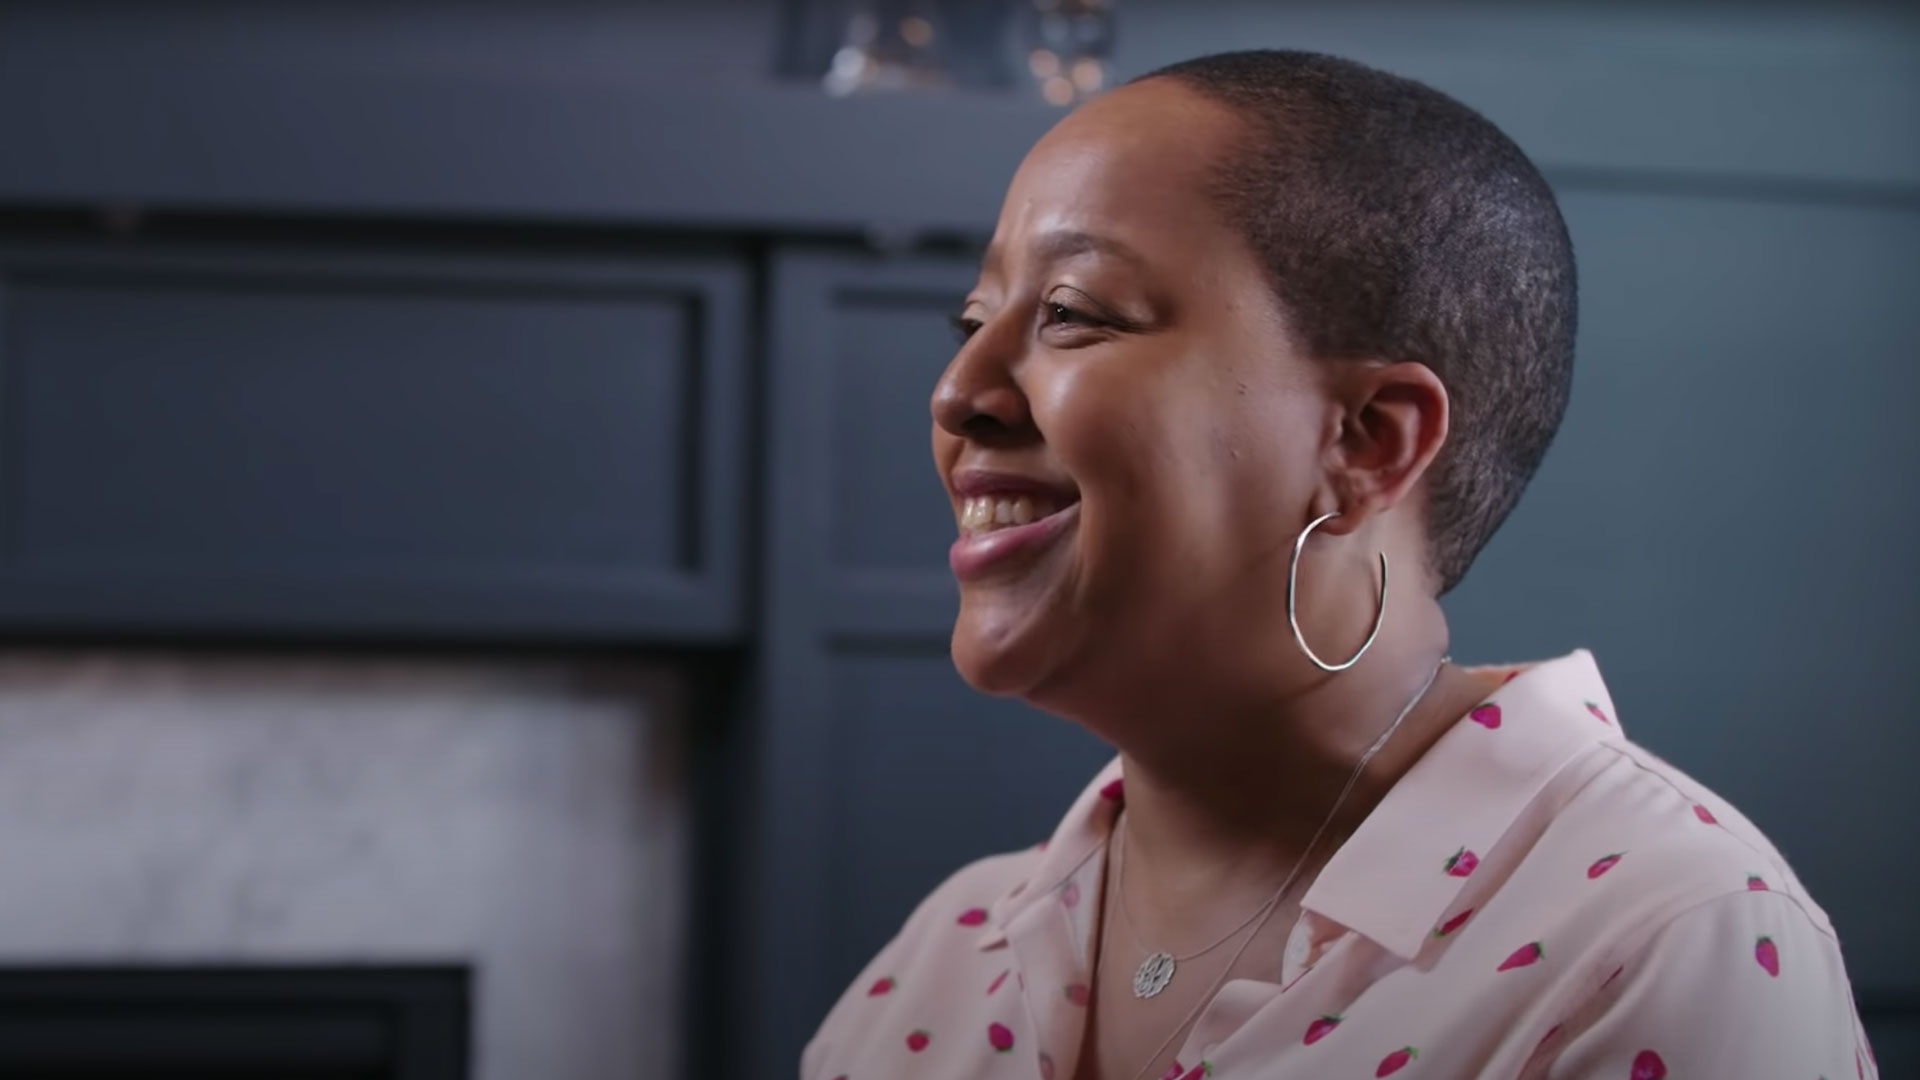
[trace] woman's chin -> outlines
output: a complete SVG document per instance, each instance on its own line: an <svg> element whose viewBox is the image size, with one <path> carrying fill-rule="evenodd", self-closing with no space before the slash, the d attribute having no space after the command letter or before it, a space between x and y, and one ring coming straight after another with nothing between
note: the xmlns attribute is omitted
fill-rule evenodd
<svg viewBox="0 0 1920 1080"><path fill-rule="evenodd" d="M1014 613L976 610L981 606L964 600L951 637L951 656L957 672L970 687L985 694L1004 697L1023 697L1045 680L1055 662L1064 635L1044 633L1039 620Z"/></svg>

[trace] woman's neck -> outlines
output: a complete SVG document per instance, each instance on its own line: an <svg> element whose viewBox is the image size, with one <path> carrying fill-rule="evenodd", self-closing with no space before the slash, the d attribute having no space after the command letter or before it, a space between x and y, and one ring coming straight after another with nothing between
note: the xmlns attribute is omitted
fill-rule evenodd
<svg viewBox="0 0 1920 1080"><path fill-rule="evenodd" d="M1385 633L1361 663L1282 699L1252 691L1193 700L1193 685L1232 685L1232 680L1190 680L1183 700L1100 729L1118 744L1124 762L1130 860L1152 908L1183 911L1190 900L1269 888L1304 858L1325 859L1438 737L1489 690L1478 678L1452 666L1440 667L1447 640L1437 611L1428 633ZM1405 709L1399 727L1356 777L1355 766Z"/></svg>

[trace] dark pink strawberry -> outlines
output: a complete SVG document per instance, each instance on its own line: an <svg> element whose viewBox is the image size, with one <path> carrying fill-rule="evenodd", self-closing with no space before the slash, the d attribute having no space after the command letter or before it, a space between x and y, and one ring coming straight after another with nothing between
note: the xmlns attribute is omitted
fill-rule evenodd
<svg viewBox="0 0 1920 1080"><path fill-rule="evenodd" d="M1590 866L1587 871L1587 876L1591 879L1597 878L1609 870L1621 860L1623 853L1616 853L1601 858Z"/></svg>
<svg viewBox="0 0 1920 1080"><path fill-rule="evenodd" d="M1010 973L1010 969L1001 972L991 983L987 989L986 994L991 995L997 991L1005 981Z"/></svg>
<svg viewBox="0 0 1920 1080"><path fill-rule="evenodd" d="M1069 1002L1077 1006L1086 1006L1090 1000L1090 989L1086 984L1074 983L1065 987L1064 992L1065 996Z"/></svg>
<svg viewBox="0 0 1920 1080"><path fill-rule="evenodd" d="M897 984L894 978L889 976L878 979L869 989L868 996L873 997L881 996L893 990Z"/></svg>
<svg viewBox="0 0 1920 1080"><path fill-rule="evenodd" d="M1779 960L1777 947L1770 937L1762 936L1757 939L1755 950L1755 957L1760 966L1772 977L1779 977Z"/></svg>
<svg viewBox="0 0 1920 1080"><path fill-rule="evenodd" d="M1751 891L1769 891L1769 887L1762 877L1757 875L1749 874L1747 878L1747 888Z"/></svg>
<svg viewBox="0 0 1920 1080"><path fill-rule="evenodd" d="M1003 1024L996 1022L989 1025L987 1035L990 1045L998 1052L1004 1053L1010 1051L1014 1044L1014 1036L1012 1031Z"/></svg>
<svg viewBox="0 0 1920 1080"><path fill-rule="evenodd" d="M1487 703L1474 708L1469 715L1470 720L1490 730L1500 728L1502 721L1502 712L1499 705L1492 703Z"/></svg>
<svg viewBox="0 0 1920 1080"><path fill-rule="evenodd" d="M1717 818L1704 806L1696 803L1693 807L1694 814L1701 822L1712 825L1717 823Z"/></svg>
<svg viewBox="0 0 1920 1080"><path fill-rule="evenodd" d="M1042 1080L1054 1080L1055 1070L1054 1062L1048 1054L1043 1051L1038 1054L1039 1070Z"/></svg>
<svg viewBox="0 0 1920 1080"><path fill-rule="evenodd" d="M1162 1074L1160 1080L1179 1080L1185 1069L1176 1058L1170 1065L1166 1072Z"/></svg>
<svg viewBox="0 0 1920 1080"><path fill-rule="evenodd" d="M915 1030L906 1037L906 1045L911 1052L918 1053L924 1050L930 1044L930 1033L924 1030Z"/></svg>
<svg viewBox="0 0 1920 1080"><path fill-rule="evenodd" d="M972 927L982 925L987 921L988 913L985 908L975 907L968 909L960 914L956 921L959 925Z"/></svg>
<svg viewBox="0 0 1920 1080"><path fill-rule="evenodd" d="M1532 965L1544 957L1544 950L1539 942L1532 942L1518 949L1498 965L1495 971L1502 971Z"/></svg>
<svg viewBox="0 0 1920 1080"><path fill-rule="evenodd" d="M1203 1061L1193 1067L1181 1077L1181 1080L1199 1080L1212 1075L1213 1071L1209 1062Z"/></svg>
<svg viewBox="0 0 1920 1080"><path fill-rule="evenodd" d="M1469 876L1477 866L1479 862L1479 857L1469 849L1463 847L1452 856L1447 859L1445 865L1445 872L1449 875L1463 878Z"/></svg>
<svg viewBox="0 0 1920 1080"><path fill-rule="evenodd" d="M1417 1056L1415 1048L1408 1046L1390 1053L1379 1063L1374 1077L1379 1078L1385 1077L1401 1069Z"/></svg>
<svg viewBox="0 0 1920 1080"><path fill-rule="evenodd" d="M1123 780L1117 777L1102 787L1099 793L1102 798L1117 802L1122 800L1123 794Z"/></svg>
<svg viewBox="0 0 1920 1080"><path fill-rule="evenodd" d="M1604 723L1612 724L1612 722L1600 708L1594 702L1587 702L1586 707L1590 714Z"/></svg>
<svg viewBox="0 0 1920 1080"><path fill-rule="evenodd" d="M1313 1044L1332 1032L1342 1022L1342 1017L1337 1015L1326 1015L1312 1022L1306 1030L1303 1043L1309 1045Z"/></svg>
<svg viewBox="0 0 1920 1080"><path fill-rule="evenodd" d="M1471 917L1475 909L1469 908L1455 915L1433 931L1433 936L1437 938L1447 936L1464 924Z"/></svg>
<svg viewBox="0 0 1920 1080"><path fill-rule="evenodd" d="M1631 1080L1663 1080L1668 1075L1664 1062L1656 1052L1648 1049L1639 1052L1634 1059L1630 1076Z"/></svg>

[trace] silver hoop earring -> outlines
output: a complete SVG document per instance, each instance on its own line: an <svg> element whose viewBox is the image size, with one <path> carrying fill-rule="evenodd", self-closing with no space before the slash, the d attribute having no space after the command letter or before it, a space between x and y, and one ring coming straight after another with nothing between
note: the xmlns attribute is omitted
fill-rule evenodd
<svg viewBox="0 0 1920 1080"><path fill-rule="evenodd" d="M1385 552L1379 552L1380 580L1376 616L1368 636L1353 655L1343 662L1331 664L1318 657L1305 641L1296 616L1296 588L1299 560L1307 538L1315 528L1338 515L1336 511L1327 513L1309 523L1300 533L1294 543L1287 582L1287 612L1290 626L1297 645L1308 659L1322 670L1330 673L1343 671L1353 666L1372 645L1383 624L1387 584L1388 564Z"/></svg>

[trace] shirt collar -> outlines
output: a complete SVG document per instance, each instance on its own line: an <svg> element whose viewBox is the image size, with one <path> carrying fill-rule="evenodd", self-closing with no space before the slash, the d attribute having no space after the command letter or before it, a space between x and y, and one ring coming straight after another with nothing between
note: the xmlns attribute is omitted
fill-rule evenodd
<svg viewBox="0 0 1920 1080"><path fill-rule="evenodd" d="M1506 679L1493 693L1443 735L1390 790L1322 870L1302 901L1302 908L1361 933L1404 960L1412 960L1455 902L1481 859L1507 834L1538 794L1569 761L1596 742L1622 740L1609 695L1590 653L1581 649L1565 657L1528 666L1476 669L1476 673Z"/></svg>
<svg viewBox="0 0 1920 1080"><path fill-rule="evenodd" d="M1051 894L1092 859L1104 858L1106 846L1122 804L1122 770L1119 758L1112 760L1083 790L1044 845L1041 858L1034 872L991 905L988 928L978 941L981 949L999 947L1007 942L1006 928L1016 916L1043 896Z"/></svg>

